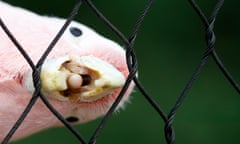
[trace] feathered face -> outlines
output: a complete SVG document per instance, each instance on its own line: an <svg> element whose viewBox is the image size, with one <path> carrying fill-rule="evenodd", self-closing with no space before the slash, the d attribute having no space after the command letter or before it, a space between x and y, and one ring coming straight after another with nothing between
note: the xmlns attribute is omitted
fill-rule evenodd
<svg viewBox="0 0 240 144"><path fill-rule="evenodd" d="M43 65L41 75L42 87L42 91L49 100L49 101L70 123L81 123L89 121L98 117L106 113L118 95L128 75L128 71L125 59L125 52L119 45L112 41L103 37L87 27L76 22L72 22L56 45ZM34 88L32 83L31 70L29 66L23 57L1 29L0 30L0 125L0 140L7 134L26 106L31 98ZM0 1L0 16L1 18L35 63L37 62L60 28L64 24L65 20L57 18L43 17L22 9L10 6ZM46 107L41 100L38 100L23 123L14 135L13 139L18 139L39 131L60 124L57 119ZM133 88L132 83L120 104L119 107L123 106Z"/></svg>

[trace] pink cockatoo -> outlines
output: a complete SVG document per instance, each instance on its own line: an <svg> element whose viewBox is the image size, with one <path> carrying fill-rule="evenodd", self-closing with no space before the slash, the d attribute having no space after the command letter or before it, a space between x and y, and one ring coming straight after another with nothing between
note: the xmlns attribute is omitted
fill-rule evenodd
<svg viewBox="0 0 240 144"><path fill-rule="evenodd" d="M129 72L128 71L125 59L125 51L116 43L98 34L91 29L77 22L72 22L52 51L43 65L41 73L42 91L57 111L71 123L75 124L87 122L105 114L108 110L118 95L124 83ZM25 108L31 98L34 88L31 73L31 68L15 46L0 27L0 121L0 142L5 137ZM17 8L0 1L0 16L9 29L35 63L36 63L66 20L63 19L43 16L40 16L22 8ZM47 128L55 126L59 126L60 122L43 103L39 98L22 124L13 136L11 140L15 140L20 139ZM117 108L122 108L133 88L133 84L132 83Z"/></svg>

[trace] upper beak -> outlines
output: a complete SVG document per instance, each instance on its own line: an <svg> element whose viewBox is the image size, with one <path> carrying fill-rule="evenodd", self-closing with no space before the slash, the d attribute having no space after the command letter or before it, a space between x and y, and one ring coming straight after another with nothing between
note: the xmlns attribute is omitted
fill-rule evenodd
<svg viewBox="0 0 240 144"><path fill-rule="evenodd" d="M125 79L124 75L111 64L96 57L92 56L66 56L58 58L49 60L44 63L42 67L41 76L40 74L42 85L42 92L48 96L56 99L64 101L69 100L74 101L79 100L85 102L89 102L97 100L111 93L118 88L122 87L125 83ZM30 73L28 77L27 75L24 80L24 85L30 90L34 90Z"/></svg>

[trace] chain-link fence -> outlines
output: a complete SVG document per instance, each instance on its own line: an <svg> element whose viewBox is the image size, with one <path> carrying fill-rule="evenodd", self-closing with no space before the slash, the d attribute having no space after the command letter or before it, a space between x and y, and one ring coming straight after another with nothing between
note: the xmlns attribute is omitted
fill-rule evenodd
<svg viewBox="0 0 240 144"><path fill-rule="evenodd" d="M217 1L208 19L204 13L198 5L194 0L189 0L188 2L200 19L205 30L205 34L206 48L202 55L199 59L199 63L197 64L196 68L192 73L191 77L186 83L181 93L176 100L175 105L174 103L169 112L161 108L161 103L165 102L159 102L154 99L149 92L139 80L136 76L137 71L141 77L141 72L138 72L138 65L139 67L137 56L135 52L134 42L139 38L136 36L143 22L145 17L148 13L154 3L153 0L147 0L145 6L140 14L131 33L129 36L124 35L121 31L108 20L94 4L91 0L78 0L75 5L73 9L62 28L48 47L36 65L34 65L31 59L25 51L23 47L18 42L11 33L11 29L8 28L1 19L0 23L2 28L21 53L25 58L31 67L33 71L33 78L35 89L34 93L31 100L25 109L21 116L9 132L2 142L2 144L8 143L11 138L24 120L28 113L35 104L36 100L41 99L44 103L49 109L69 130L74 136L78 139L79 143L85 144L87 143L91 144L96 142L101 132L104 131L104 127L108 122L114 111L121 100L124 94L132 81L135 83L136 87L141 93L144 97L148 104L152 106L161 118L163 120L158 122L164 125L164 130L159 129L159 131L164 131L166 143L170 144L174 143L175 139L175 135L179 135L174 130L174 125L175 116L178 110L183 103L185 98L188 94L189 90L192 88L193 84L198 78L207 62L210 56L212 57L219 69L224 75L235 90L240 94L240 89L238 84L222 62L220 58L215 50L215 41L217 36L214 32L214 26L217 21L216 18L223 5L224 1L222 0ZM126 50L126 58L129 71L130 72L127 79L125 84L122 89L119 95L109 110L101 120L89 140L86 140L79 131L78 131L61 116L48 101L48 99L44 96L40 90L41 86L39 79L40 79L40 75L41 67L43 63L58 41L68 26L78 13L79 9L82 5L86 5L99 18L120 40ZM127 129L127 124L124 124ZM163 137L161 134L159 137ZM146 77L144 75L143 79Z"/></svg>

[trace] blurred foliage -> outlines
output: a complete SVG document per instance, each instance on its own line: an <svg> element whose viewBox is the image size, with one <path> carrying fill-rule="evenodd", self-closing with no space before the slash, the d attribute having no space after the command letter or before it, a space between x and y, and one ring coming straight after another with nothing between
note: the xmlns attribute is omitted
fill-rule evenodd
<svg viewBox="0 0 240 144"><path fill-rule="evenodd" d="M136 40L135 48L139 62L139 79L151 95L167 113L169 111L197 66L206 47L204 35L204 27L198 16L190 5L187 0L170 1L155 1L144 22L140 30ZM239 95L229 83L220 71L210 56L207 63L199 77L194 84L176 115L174 123L177 144L211 144L240 143L238 136L240 128L240 99ZM127 105L126 109L114 115L109 121L97 140L97 144L110 144L135 143L142 144L165 143L163 130L164 126L163 121L160 117L137 90L131 95L131 103ZM234 76L236 80L240 82L240 71L238 55L240 24L238 6L239 2L235 1L226 1L217 18L214 30L217 38L216 45L216 50L226 66ZM100 1L93 1L96 5L111 22L115 25L128 37L136 21L146 2L142 0L120 1L102 0ZM26 8L43 15L62 17L67 17L75 1L64 1L54 0L48 1L12 0L8 0L9 3ZM65 128L52 128L12 144L38 144L42 143L49 144L56 143L63 144L67 143L69 144L78 143L75 137ZM86 5L82 5L76 20L90 26L103 35L121 43L119 39L90 11ZM86 138L90 138L100 119L76 127ZM197 1L208 17L217 1L201 1Z"/></svg>

